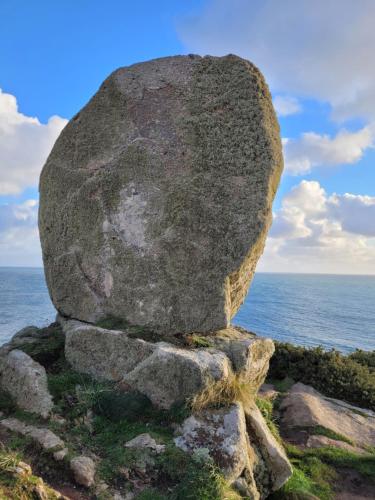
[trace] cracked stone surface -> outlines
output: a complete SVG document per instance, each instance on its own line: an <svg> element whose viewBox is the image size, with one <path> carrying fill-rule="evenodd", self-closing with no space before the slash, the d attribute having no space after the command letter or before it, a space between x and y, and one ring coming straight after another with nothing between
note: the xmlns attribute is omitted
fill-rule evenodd
<svg viewBox="0 0 375 500"><path fill-rule="evenodd" d="M44 417L48 416L53 407L53 401L48 389L47 376L44 367L35 361L27 354L22 351L15 349L7 353L7 346L0 352L0 387L11 395L20 408L30 412L38 414Z"/></svg>
<svg viewBox="0 0 375 500"><path fill-rule="evenodd" d="M177 56L154 60L119 69L112 73L89 102L67 125L56 142L41 174L39 224L46 278L52 301L61 315L93 323L109 316L119 317L134 325L145 326L164 334L214 331L226 327L244 299L263 248L272 215L272 202L278 185L283 163L279 128L268 88L261 73L252 63L233 55L223 57Z"/></svg>

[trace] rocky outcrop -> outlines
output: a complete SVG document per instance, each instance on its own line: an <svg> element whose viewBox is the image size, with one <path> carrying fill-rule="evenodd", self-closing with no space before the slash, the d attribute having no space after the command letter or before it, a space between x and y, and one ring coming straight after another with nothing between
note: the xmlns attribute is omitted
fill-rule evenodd
<svg viewBox="0 0 375 500"><path fill-rule="evenodd" d="M219 466L228 482L247 497L253 500L267 497L269 493L279 488L285 483L292 473L291 467L285 453L270 432L259 411L255 406L245 411L239 402L228 408L215 409L208 409L186 419L182 426L181 435L175 438L175 444L180 448L189 453L206 453Z"/></svg>
<svg viewBox="0 0 375 500"><path fill-rule="evenodd" d="M190 332L208 332L225 328L243 301L264 245L271 218L271 204L277 188L282 168L282 156L278 125L267 86L259 70L249 62L236 56L222 57L177 56L154 60L119 69L110 75L93 98L67 125L57 141L41 173L39 225L47 283L53 302L62 315L93 323L109 316L121 317L133 325L147 326L166 335Z"/></svg>
<svg viewBox="0 0 375 500"><path fill-rule="evenodd" d="M347 439L359 446L367 447L371 446L375 446L375 413L371 411L356 407L342 401L326 397L311 387L300 383L294 384L281 404L282 418L281 422L283 431L286 432L295 430L299 428L312 428L320 426L330 430L338 435L342 435Z"/></svg>
<svg viewBox="0 0 375 500"><path fill-rule="evenodd" d="M244 378L252 383L255 392L262 383L267 373L269 360L274 350L273 341L254 336L241 329L230 328L227 332L220 331L217 337L212 334L209 339L214 347L194 349L182 348L166 342L148 342L139 338L132 338L126 332L109 330L72 320L61 320L66 336L65 353L67 359L74 369L100 379L122 381L132 388L148 396L155 405L162 408L170 408L173 404L187 400L201 391L209 381L223 380L233 372L243 373Z"/></svg>
<svg viewBox="0 0 375 500"><path fill-rule="evenodd" d="M48 389L46 372L43 366L36 362L24 352L16 349L10 350L9 346L5 346L0 353L0 388L9 393L21 409L47 417L53 406L53 401Z"/></svg>

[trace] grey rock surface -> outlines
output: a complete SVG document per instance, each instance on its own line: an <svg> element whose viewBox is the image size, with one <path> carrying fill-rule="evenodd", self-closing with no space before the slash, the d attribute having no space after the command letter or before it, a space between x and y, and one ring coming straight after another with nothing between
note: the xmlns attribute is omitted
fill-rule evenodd
<svg viewBox="0 0 375 500"><path fill-rule="evenodd" d="M199 414L188 417L183 423L181 435L175 438L174 443L185 452L193 453L202 450L207 451L209 455L221 469L226 479L231 483L241 476L245 468L249 466L249 441L247 436L245 415L241 404L237 403L229 407L215 410L207 410L203 411Z"/></svg>
<svg viewBox="0 0 375 500"><path fill-rule="evenodd" d="M262 476L267 478L259 489L265 492L274 491L280 488L289 478L292 474L292 468L283 448L277 441L268 427L258 407L255 405L250 408L246 408L245 414L246 414L247 429L251 445L257 450L258 458L258 462L264 470Z"/></svg>
<svg viewBox="0 0 375 500"><path fill-rule="evenodd" d="M249 62L236 56L222 57L177 56L154 60L119 69L110 75L87 105L69 122L58 139L41 173L39 225L47 283L53 303L62 315L92 323L109 316L120 317L132 324L150 327L155 331L170 334L178 332L207 332L226 327L244 299L263 248L272 215L271 206L278 185L283 163L278 125L268 88L259 70Z"/></svg>
<svg viewBox="0 0 375 500"><path fill-rule="evenodd" d="M122 381L132 388L149 397L156 406L163 408L169 408L175 403L183 401L199 393L210 380L220 380L226 378L232 371L244 373L246 378L250 380L255 390L263 383L268 367L269 360L274 350L273 342L233 328L226 332L221 331L216 344L215 335L209 337L215 347L194 349L182 348L166 342L150 342L129 336L126 332L105 329L74 320L66 320L59 318L66 336L65 349L65 357L74 369L100 379Z"/></svg>
<svg viewBox="0 0 375 500"><path fill-rule="evenodd" d="M9 352L6 349L0 353L0 387L9 393L20 408L30 412L36 413L46 418L53 407L53 401L48 389L46 370L39 363L35 362L32 358L22 351L15 349Z"/></svg>
<svg viewBox="0 0 375 500"><path fill-rule="evenodd" d="M75 481L82 486L89 487L93 485L95 476L96 469L94 461L90 458L85 456L79 456L74 458L70 462L70 467L74 475Z"/></svg>
<svg viewBox="0 0 375 500"><path fill-rule="evenodd" d="M60 449L64 449L64 443L58 436L48 429L27 424L15 418L9 418L0 420L0 427L7 430L29 437L45 450L47 451Z"/></svg>
<svg viewBox="0 0 375 500"><path fill-rule="evenodd" d="M359 408L339 400L326 397L311 387L300 383L293 385L287 395L282 402L280 406L282 413L281 426L284 431L289 432L295 429L321 426L326 428L349 439L358 446L362 447L375 446L375 414L373 411Z"/></svg>
<svg viewBox="0 0 375 500"><path fill-rule="evenodd" d="M183 450L192 454L200 454L207 453L221 470L228 482L232 484L235 489L248 498L254 500L267 498L270 493L280 488L292 474L292 468L283 449L277 442L267 426L259 410L256 406L244 409L241 403L235 403L229 407L217 409L207 409L186 419L182 426L180 435L175 438L175 444Z"/></svg>

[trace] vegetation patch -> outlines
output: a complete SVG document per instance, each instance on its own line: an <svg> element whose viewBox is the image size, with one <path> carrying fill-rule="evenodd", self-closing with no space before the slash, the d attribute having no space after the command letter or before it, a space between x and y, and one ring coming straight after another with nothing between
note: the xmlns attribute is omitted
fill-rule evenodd
<svg viewBox="0 0 375 500"><path fill-rule="evenodd" d="M255 400L256 388L244 373L235 373L231 372L226 378L216 381L212 379L207 380L206 385L202 392L193 397L191 401L191 407L194 413L209 407L213 408L226 407L236 402L241 402L245 408L252 404Z"/></svg>
<svg viewBox="0 0 375 500"><path fill-rule="evenodd" d="M302 382L312 386L327 396L344 400L364 408L375 410L375 373L369 364L372 363L372 354L366 356L362 353L345 356L335 350L327 352L320 347L314 348L306 348L286 343L275 342L276 349L275 353L271 359L268 380L282 380L288 377L297 382ZM367 363L363 362L358 362L358 358L367 359Z"/></svg>

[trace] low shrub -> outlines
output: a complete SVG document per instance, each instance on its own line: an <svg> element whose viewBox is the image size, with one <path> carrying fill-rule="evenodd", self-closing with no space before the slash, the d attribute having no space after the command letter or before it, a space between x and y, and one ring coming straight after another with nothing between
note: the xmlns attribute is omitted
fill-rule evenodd
<svg viewBox="0 0 375 500"><path fill-rule="evenodd" d="M349 355L348 358L364 366L366 366L371 370L369 371L375 372L375 351L365 351L358 349L357 350Z"/></svg>
<svg viewBox="0 0 375 500"><path fill-rule="evenodd" d="M271 359L268 379L284 379L288 377L297 382L299 381L312 386L324 394L335 398L344 400L364 408L375 410L375 372L371 370L367 364L360 364L354 355L345 356L335 350L327 352L320 347L314 348L306 348L286 343L275 342L276 350L274 355Z"/></svg>

